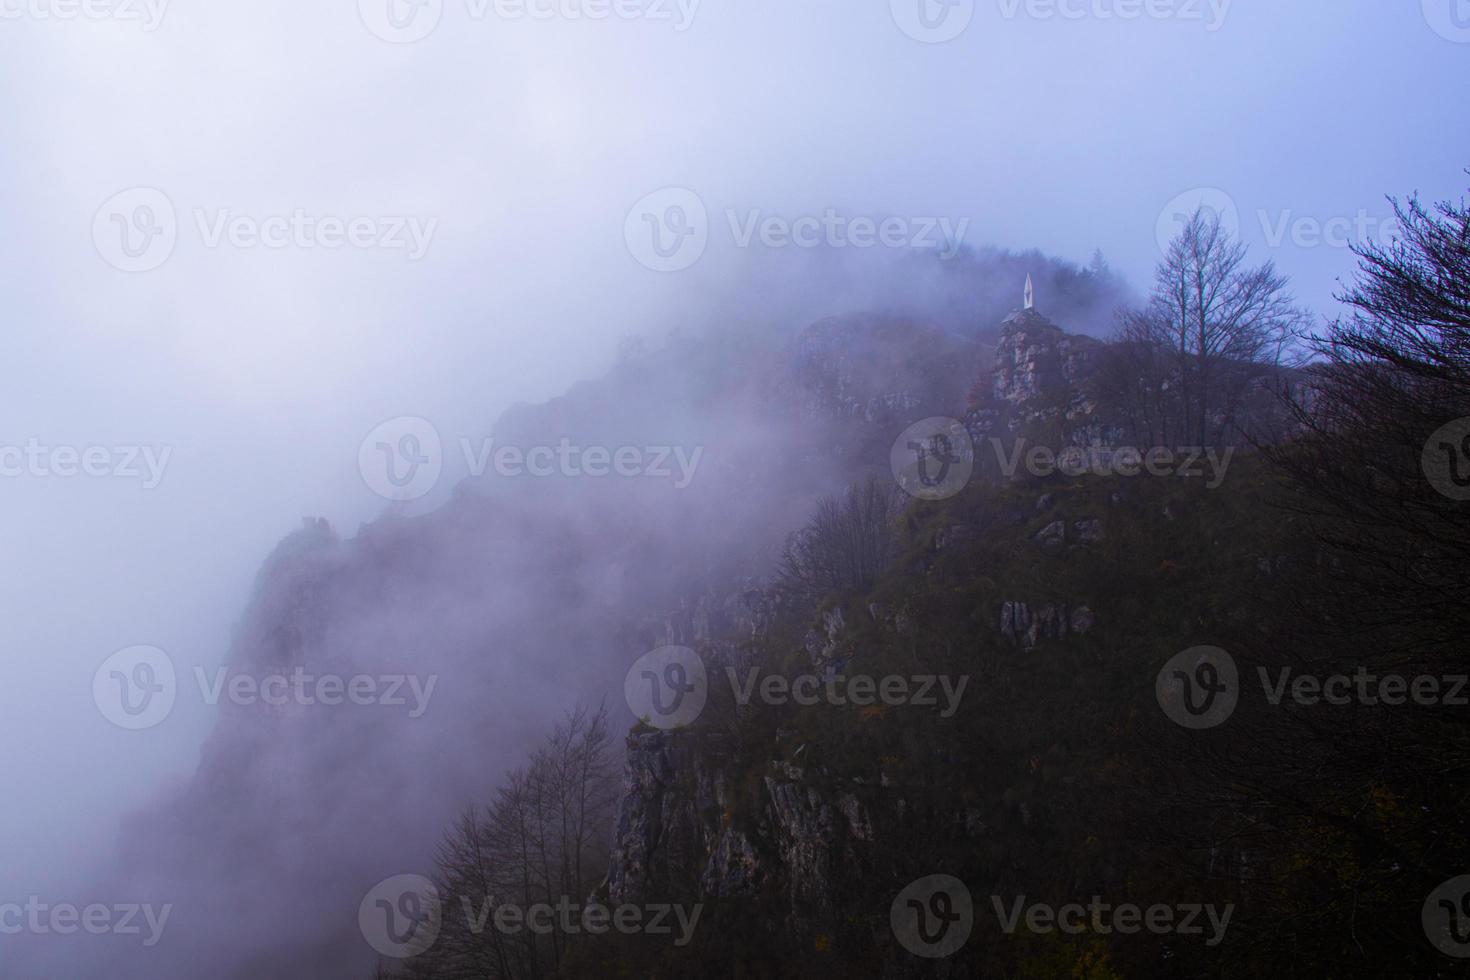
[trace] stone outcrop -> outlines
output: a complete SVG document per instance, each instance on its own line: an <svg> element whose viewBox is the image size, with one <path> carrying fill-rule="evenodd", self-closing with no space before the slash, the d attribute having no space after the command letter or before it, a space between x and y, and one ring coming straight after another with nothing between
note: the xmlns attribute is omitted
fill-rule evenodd
<svg viewBox="0 0 1470 980"><path fill-rule="evenodd" d="M1095 369L1101 342L1089 337L1069 334L1032 308L1017 312L1003 322L993 370L993 395L995 400L1022 411L1013 413L1012 426L1041 417L1052 418L1065 409L1070 420L1091 415L1088 401L1079 389L1080 384ZM1054 402L1059 398L1064 404L1039 404L1046 401Z"/></svg>
<svg viewBox="0 0 1470 980"><path fill-rule="evenodd" d="M790 906L794 923L832 910L872 872L874 850L924 816L885 772L870 780L836 778L820 767L772 759L755 787L737 777L743 765L729 736L694 731L635 733L628 738L623 790L607 889L611 903L698 898L743 898L767 892ZM940 822L955 836L978 836L987 830L976 812L948 813ZM735 785L745 786L737 800Z"/></svg>
<svg viewBox="0 0 1470 980"><path fill-rule="evenodd" d="M1040 424L1061 429L1061 443L1050 446L1055 453L1109 454L1123 442L1126 434L1112 407L1099 394L1094 378L1101 364L1105 343L1089 336L1069 333L1033 308L1015 312L1002 323L991 370L973 387L965 423L973 439L1010 435L1019 437Z"/></svg>
<svg viewBox="0 0 1470 980"><path fill-rule="evenodd" d="M1080 546L1089 546L1098 544L1107 538L1104 522L1098 519L1082 519L1069 522L1059 519L1050 522L1034 535L1033 539L1046 553L1055 554L1061 552L1067 545Z"/></svg>
<svg viewBox="0 0 1470 980"><path fill-rule="evenodd" d="M759 865L748 842L728 835L722 823L734 800L725 775L733 747L730 737L718 734L649 732L628 736L623 786L608 883L609 893L617 904L711 892L734 894L756 884Z"/></svg>
<svg viewBox="0 0 1470 980"><path fill-rule="evenodd" d="M1083 545L1089 545L1099 543L1105 539L1105 529L1102 521L1094 519L1074 521L1072 526L1077 542Z"/></svg>
<svg viewBox="0 0 1470 980"><path fill-rule="evenodd" d="M825 319L809 326L796 337L791 354L790 381L794 387L785 395L802 406L809 417L888 427L937 414L949 414L961 399L978 353L976 346L931 325L872 315L856 315Z"/></svg>
<svg viewBox="0 0 1470 980"><path fill-rule="evenodd" d="M1022 601L1007 601L1002 604L1000 618L1000 632L1009 640L1028 652L1047 642L1057 641L1073 634L1085 634L1096 626L1096 616L1087 605L1071 607L1060 603L1051 603L1032 605Z"/></svg>
<svg viewBox="0 0 1470 980"><path fill-rule="evenodd" d="M839 637L846 625L843 609L839 606L835 606L821 613L818 624L812 627L806 634L804 645L813 665L819 672L844 658L840 650Z"/></svg>

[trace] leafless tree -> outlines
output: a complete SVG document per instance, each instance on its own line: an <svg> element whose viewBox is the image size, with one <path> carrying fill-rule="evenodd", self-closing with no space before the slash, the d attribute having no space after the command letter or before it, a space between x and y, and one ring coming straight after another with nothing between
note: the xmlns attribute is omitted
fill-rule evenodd
<svg viewBox="0 0 1470 980"><path fill-rule="evenodd" d="M1145 306L1122 317L1118 372L1138 371L1126 392L1134 414L1147 421L1154 438L1164 440L1188 439L1201 446L1219 443L1238 427L1243 402L1262 365L1281 365L1308 319L1288 291L1287 281L1270 261L1254 268L1246 264L1247 249L1222 226L1219 217L1200 208L1190 217L1157 268L1154 291Z"/></svg>
<svg viewBox="0 0 1470 980"><path fill-rule="evenodd" d="M1267 639L1245 638L1233 649L1243 674L1292 668L1298 675L1436 678L1448 684L1466 673L1465 637L1470 621L1463 597L1470 593L1470 509L1429 479L1423 458L1442 450L1467 461L1463 442L1440 446L1430 438L1448 422L1470 417L1470 209L1463 203L1426 206L1394 203L1404 235L1398 242L1361 246L1358 280L1340 297L1352 310L1314 344L1321 359L1293 409L1301 431L1294 440L1264 451L1286 477L1282 500L1302 540L1264 598L1277 608ZM1305 972L1350 956L1381 967L1375 972L1438 973L1444 960L1422 938L1418 909L1426 894L1470 858L1470 827L1460 816L1470 795L1470 755L1464 708L1443 699L1395 707L1370 686L1371 698L1352 699L1326 712L1244 698L1219 738L1185 743L1164 781L1182 788L1177 795L1160 795L1164 826L1184 826L1183 813L1216 814L1220 834L1205 841L1211 855L1234 853L1229 875L1248 892L1245 962L1272 960Z"/></svg>
<svg viewBox="0 0 1470 980"><path fill-rule="evenodd" d="M397 975L405 980L432 977L436 980L532 980L556 975L574 937L556 929L543 936L524 928L509 934L495 927L496 911L507 904L524 910L537 902L555 906L564 899L581 907L606 872L617 789L606 708L577 707L567 715L524 767L507 775L488 807L467 809L445 835L437 855L434 883L443 907L439 936L427 951L407 961Z"/></svg>
<svg viewBox="0 0 1470 980"><path fill-rule="evenodd" d="M1464 503L1442 493L1426 475L1423 461L1428 450L1463 458L1463 445L1429 446L1430 437L1448 423L1470 416L1470 207L1443 203L1431 211L1415 200L1394 204L1403 236L1396 243L1361 246L1359 279L1340 299L1354 310L1314 343L1321 360L1293 408L1304 436L1271 454L1299 488L1291 504L1308 515L1323 544L1334 556L1331 581L1337 593L1337 618L1356 630L1375 629L1399 648L1416 643L1443 650L1456 650L1470 624L1463 597L1470 591L1470 520Z"/></svg>
<svg viewBox="0 0 1470 980"><path fill-rule="evenodd" d="M895 523L901 504L898 490L889 482L871 478L850 488L844 498L828 497L822 500L809 524L790 538L781 562L780 587L790 594L809 600L818 600L830 594L857 591L871 587L892 560L895 538Z"/></svg>

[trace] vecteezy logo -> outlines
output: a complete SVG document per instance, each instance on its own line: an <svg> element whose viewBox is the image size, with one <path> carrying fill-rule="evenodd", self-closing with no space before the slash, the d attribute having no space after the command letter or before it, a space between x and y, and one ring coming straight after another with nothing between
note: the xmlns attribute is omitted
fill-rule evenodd
<svg viewBox="0 0 1470 980"><path fill-rule="evenodd" d="M707 673L697 651L685 647L667 645L642 656L627 673L624 688L626 701L636 718L648 725L663 730L686 727L696 720L706 704L708 693Z"/></svg>
<svg viewBox="0 0 1470 980"><path fill-rule="evenodd" d="M1198 646L1177 654L1166 663L1156 678L1156 696L1161 707L1169 718L1183 727L1197 730L1215 727L1227 720L1235 710L1240 694L1237 669L1233 659L1225 650L1210 646Z"/></svg>
<svg viewBox="0 0 1470 980"><path fill-rule="evenodd" d="M172 661L164 651L156 647L143 645L130 647L117 651L106 659L94 675L92 688L94 701L104 717L119 727L131 730L139 730L153 727L165 720L173 708L177 692L176 672Z"/></svg>
<svg viewBox="0 0 1470 980"><path fill-rule="evenodd" d="M625 242L630 252L639 263L656 272L676 272L689 268L701 258L708 244L709 226L707 211L703 202L693 191L683 188L666 188L643 197L630 211L625 221Z"/></svg>
<svg viewBox="0 0 1470 980"><path fill-rule="evenodd" d="M1455 501L1470 501L1470 418L1461 418L1442 427L1429 438L1424 447L1421 459L1422 468L1431 485L1441 494Z"/></svg>
<svg viewBox="0 0 1470 980"><path fill-rule="evenodd" d="M1432 29L1443 38L1458 43L1470 43L1470 0L1421 0L1425 19Z"/></svg>
<svg viewBox="0 0 1470 980"><path fill-rule="evenodd" d="M961 421L946 417L931 417L908 427L893 444L890 454L891 471L899 486L907 493L917 498L930 501L943 500L958 494L969 482L973 474L975 453L971 438Z"/></svg>
<svg viewBox="0 0 1470 980"><path fill-rule="evenodd" d="M437 939L442 925L442 901L433 883L422 876L409 874L391 877L374 886L360 902L358 917L360 931L371 947L381 955L397 959L404 959L421 954L432 946Z"/></svg>
<svg viewBox="0 0 1470 980"><path fill-rule="evenodd" d="M950 956L964 946L972 931L974 919L973 904L969 890L959 879L946 875L931 875L911 883L895 898L890 910L890 922L895 936L903 947L916 956L933 959Z"/></svg>
<svg viewBox="0 0 1470 980"><path fill-rule="evenodd" d="M973 18L975 7L975 0L889 0L893 18L898 27L908 36L920 42L935 44L953 40L965 31Z"/></svg>
<svg viewBox="0 0 1470 980"><path fill-rule="evenodd" d="M1470 958L1470 875L1461 875L1441 884L1427 898L1422 908L1421 919L1427 937L1434 946L1447 955L1456 958Z"/></svg>
<svg viewBox="0 0 1470 980"><path fill-rule="evenodd" d="M368 29L376 36L390 43L403 44L416 42L425 38L437 28L443 14L443 0L358 0L360 17Z"/></svg>
<svg viewBox="0 0 1470 980"><path fill-rule="evenodd" d="M375 494L393 501L411 501L427 495L439 481L443 463L442 443L435 427L425 419L417 417L399 417L380 424L362 442L359 452L359 469L365 483Z"/></svg>
<svg viewBox="0 0 1470 980"><path fill-rule="evenodd" d="M175 209L170 199L161 191L154 188L138 187L120 192L107 200L94 215L92 234L95 247L104 260L121 271L133 273L150 271L164 264L171 256L177 243L178 227Z"/></svg>
<svg viewBox="0 0 1470 980"><path fill-rule="evenodd" d="M1218 222L1221 228L1235 239L1240 237L1240 218L1238 208L1231 196L1219 188L1206 187L1187 191L1174 197L1160 213L1156 225L1156 240L1160 251L1167 254L1172 242L1184 229L1196 211L1202 211L1207 219Z"/></svg>

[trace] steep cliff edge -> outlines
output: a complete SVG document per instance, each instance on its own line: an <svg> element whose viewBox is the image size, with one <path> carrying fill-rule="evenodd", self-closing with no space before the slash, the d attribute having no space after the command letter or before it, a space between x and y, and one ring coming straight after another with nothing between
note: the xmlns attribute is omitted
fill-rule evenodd
<svg viewBox="0 0 1470 980"><path fill-rule="evenodd" d="M610 902L698 901L709 918L693 949L659 962L687 966L731 956L756 975L967 976L975 973L1038 976L1085 967L1098 976L1149 974L1208 956L1206 947L1009 935L999 928L990 899L1060 902L1075 894L1145 902L1178 870L1149 857L1139 833L1170 780L1154 749L1165 722L1152 700L1155 665L1204 636L1239 649L1291 613L1270 600L1283 553L1299 547L1287 518L1264 519L1252 504L1270 483L1255 460L1243 460L1231 472L1229 494L1185 478L1053 477L970 488L950 501L911 507L904 523L905 554L870 592L835 597L815 608L784 603L735 665L718 637L698 646L709 670L712 705L691 728L665 732L639 728L629 735L621 805L605 895ZM938 969L903 946L888 923L890 904L909 883L941 871L967 881L973 892L976 937ZM868 698L734 702L749 664L790 681L814 670L823 679L873 678ZM933 679L931 698L888 701L872 694L888 678L901 678L911 696ZM843 654L837 658L812 657L809 633ZM1210 860L1231 867L1241 855L1221 845Z"/></svg>
<svg viewBox="0 0 1470 980"><path fill-rule="evenodd" d="M320 927L320 908L351 908L377 880L431 863L435 837L467 799L482 799L566 705L617 690L630 661L658 644L698 647L716 670L758 660L764 670L971 676L965 710L948 716L911 706L848 712L725 707L726 728L632 736L609 895L699 896L742 920L753 905L770 911L762 942L832 962L901 955L884 924L882 893L951 851L957 862L983 858L982 879L1005 865L1003 828L1031 830L1066 804L1038 804L1029 778L1048 772L1055 741L1037 733L999 739L986 720L1005 716L993 697L1023 683L1070 684L1053 671L1103 662L1116 651L1121 591L1158 584L1100 569L1101 556L1138 543L1123 512L1144 506L1154 520L1164 504L1065 496L1043 509L1030 485L993 497L975 492L907 517L902 561L871 595L839 597L819 610L789 607L768 589L783 540L806 521L818 499L870 474L884 476L895 435L917 417L957 413L978 378L1001 412L1044 413L1047 398L1070 405L1090 363L1091 342L1032 324L1002 335L999 365L992 347L906 318L864 316L822 321L775 345L735 337L652 352L547 404L509 411L492 432L508 445L669 445L703 448L703 467L686 488L654 480L518 480L489 476L463 484L447 506L419 518L387 515L346 536L315 520L291 537L266 564L236 635L229 669L249 674L281 670L438 678L432 702L419 717L369 704L326 713L255 705L225 707L194 778L140 816L113 883L147 899L167 879L183 935L211 936L206 923L233 916L240 928L209 943L212 956L245 965L233 975L359 976L362 939L348 917ZM994 680L986 713L967 711L982 676ZM198 952L181 942L149 955L187 961ZM118 977L169 972L157 959ZM1091 718L1097 709L1084 701L1061 710ZM283 897L272 905L246 901L262 890ZM1056 547L1046 529L1061 519L1066 530Z"/></svg>

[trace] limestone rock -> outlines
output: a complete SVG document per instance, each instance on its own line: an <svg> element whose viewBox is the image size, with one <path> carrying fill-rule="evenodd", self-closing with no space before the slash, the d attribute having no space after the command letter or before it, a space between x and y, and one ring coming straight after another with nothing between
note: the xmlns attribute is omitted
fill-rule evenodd
<svg viewBox="0 0 1470 980"><path fill-rule="evenodd" d="M1105 529L1102 521L1094 519L1074 521L1073 529L1076 533L1078 542L1085 545L1095 544L1105 539Z"/></svg>
<svg viewBox="0 0 1470 980"><path fill-rule="evenodd" d="M1000 632L1009 640L1029 652L1047 642L1059 640L1071 634L1084 634L1096 626L1096 615L1086 605L1073 608L1057 603L1047 603L1034 606L1022 601L1007 601L1001 605Z"/></svg>
<svg viewBox="0 0 1470 980"><path fill-rule="evenodd" d="M1041 545L1044 550L1053 551L1058 551L1064 546L1066 539L1066 522L1058 519L1044 527L1035 537L1036 542Z"/></svg>

